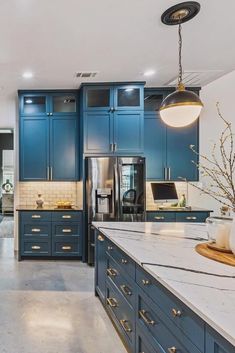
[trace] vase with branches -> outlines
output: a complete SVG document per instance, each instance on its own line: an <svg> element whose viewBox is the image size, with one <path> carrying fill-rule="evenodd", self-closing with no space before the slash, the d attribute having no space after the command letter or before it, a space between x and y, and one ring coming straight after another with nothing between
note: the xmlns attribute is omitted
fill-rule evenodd
<svg viewBox="0 0 235 353"><path fill-rule="evenodd" d="M232 128L232 123L225 119L222 114L219 107L219 102L216 106L219 118L222 122L224 126L217 142L213 142L210 156L201 154L196 150L194 145L190 145L190 148L197 157L198 161L192 161L199 170L201 176L207 178L207 183L201 187L201 186L189 182L190 185L201 191L201 192L210 196L220 203L227 206L233 211L233 215L235 215L235 134ZM235 216L232 218L234 219L230 234L230 245L231 249L235 254Z"/></svg>

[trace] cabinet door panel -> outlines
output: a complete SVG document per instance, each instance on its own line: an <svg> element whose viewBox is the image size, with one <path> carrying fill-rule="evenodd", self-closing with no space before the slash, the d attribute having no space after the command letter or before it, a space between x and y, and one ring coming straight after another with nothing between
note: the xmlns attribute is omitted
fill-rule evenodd
<svg viewBox="0 0 235 353"><path fill-rule="evenodd" d="M51 96L51 112L55 115L66 115L76 114L77 110L77 98L76 94L72 93L64 93L64 94L54 92Z"/></svg>
<svg viewBox="0 0 235 353"><path fill-rule="evenodd" d="M144 124L144 148L146 160L146 178L149 180L164 180L164 169L166 165L166 126L158 116L157 118L156 112L152 114L145 115Z"/></svg>
<svg viewBox="0 0 235 353"><path fill-rule="evenodd" d="M88 87L84 88L84 97L83 101L84 109L87 110L109 110L110 108L113 104L113 91L111 87L107 86L102 86L98 87L94 86L95 87Z"/></svg>
<svg viewBox="0 0 235 353"><path fill-rule="evenodd" d="M105 154L112 153L112 149L111 145L113 141L113 121L112 114L107 112L102 112L99 111L95 112L88 112L84 114L84 153L93 154L101 154L99 153Z"/></svg>
<svg viewBox="0 0 235 353"><path fill-rule="evenodd" d="M95 277L95 281L96 289L103 303L105 303L106 281L107 258L106 251L107 246L107 242L104 236L97 231L95 236L96 236L95 242L96 246L95 254L96 258Z"/></svg>
<svg viewBox="0 0 235 353"><path fill-rule="evenodd" d="M198 149L198 121L186 127L176 128L167 127L167 164L170 169L169 179L178 181L180 176L189 180L194 181L198 180L198 171L196 167L192 162L192 160L197 161L197 156L190 150L190 145L194 145L196 150Z"/></svg>
<svg viewBox="0 0 235 353"><path fill-rule="evenodd" d="M114 113L114 146L115 153L124 153L129 154L134 153L143 154L143 112L118 111Z"/></svg>
<svg viewBox="0 0 235 353"><path fill-rule="evenodd" d="M131 110L129 111L138 110L142 110L143 108L143 86L133 85L129 84L129 85L118 86L114 88L114 105L117 110Z"/></svg>
<svg viewBox="0 0 235 353"><path fill-rule="evenodd" d="M48 147L48 122L47 118L40 118L34 117L32 118L26 118L21 120L20 131L20 180L48 180L48 168L49 164Z"/></svg>
<svg viewBox="0 0 235 353"><path fill-rule="evenodd" d="M20 114L23 115L32 117L35 116L43 116L47 115L47 112L49 112L49 100L47 95L42 93L27 93L29 94L24 94L20 96Z"/></svg>
<svg viewBox="0 0 235 353"><path fill-rule="evenodd" d="M78 160L76 151L77 149L77 119L68 117L62 118L57 118L53 117L50 121L50 156L51 176L50 176L52 180L77 180L77 166Z"/></svg>

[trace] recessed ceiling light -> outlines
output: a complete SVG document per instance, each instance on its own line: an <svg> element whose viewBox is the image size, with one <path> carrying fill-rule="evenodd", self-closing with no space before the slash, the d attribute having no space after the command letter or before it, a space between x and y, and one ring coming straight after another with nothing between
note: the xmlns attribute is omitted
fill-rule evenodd
<svg viewBox="0 0 235 353"><path fill-rule="evenodd" d="M33 77L33 73L29 71L25 71L22 75L23 78L28 79L32 78Z"/></svg>
<svg viewBox="0 0 235 353"><path fill-rule="evenodd" d="M146 76L151 76L155 74L155 71L153 70L149 70L145 71L143 75Z"/></svg>

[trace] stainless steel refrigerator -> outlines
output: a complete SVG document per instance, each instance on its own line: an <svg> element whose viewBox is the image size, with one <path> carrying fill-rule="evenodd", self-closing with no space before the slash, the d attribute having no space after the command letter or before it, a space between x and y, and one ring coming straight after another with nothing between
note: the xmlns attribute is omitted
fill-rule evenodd
<svg viewBox="0 0 235 353"><path fill-rule="evenodd" d="M85 192L86 208L86 237L87 259L89 264L94 264L94 228L91 221L145 221L145 159L141 157L89 157L85 159L86 173L86 188Z"/></svg>

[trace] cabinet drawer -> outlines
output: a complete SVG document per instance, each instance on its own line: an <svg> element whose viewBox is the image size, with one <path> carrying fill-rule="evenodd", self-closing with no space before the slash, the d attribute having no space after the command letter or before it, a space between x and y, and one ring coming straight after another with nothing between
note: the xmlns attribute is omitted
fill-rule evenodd
<svg viewBox="0 0 235 353"><path fill-rule="evenodd" d="M176 222L205 222L206 219L209 215L209 213L205 212L178 212L180 213L176 213Z"/></svg>
<svg viewBox="0 0 235 353"><path fill-rule="evenodd" d="M136 282L143 290L161 309L172 322L183 331L188 338L203 352L204 342L204 322L188 308L179 300L169 292L165 288L138 266L136 270Z"/></svg>
<svg viewBox="0 0 235 353"><path fill-rule="evenodd" d="M21 211L20 214L21 220L24 222L48 222L46 221L50 222L51 220L51 212L41 211Z"/></svg>
<svg viewBox="0 0 235 353"><path fill-rule="evenodd" d="M135 340L135 316L134 311L125 300L122 295L116 287L116 286L112 284L109 278L107 280L106 293L106 297L107 309L114 321L124 341L129 349L129 351L134 352Z"/></svg>
<svg viewBox="0 0 235 353"><path fill-rule="evenodd" d="M81 255L81 251L79 242L77 241L73 242L69 241L53 241L52 244L52 255L55 256L79 256Z"/></svg>
<svg viewBox="0 0 235 353"><path fill-rule="evenodd" d="M136 353L165 353L161 347L155 345L154 349L153 347L154 343L152 337L146 332L144 333L140 326L137 323L136 328Z"/></svg>
<svg viewBox="0 0 235 353"><path fill-rule="evenodd" d="M46 256L51 255L51 251L50 242L44 241L37 240L28 242L26 241L22 242L21 255L24 256Z"/></svg>
<svg viewBox="0 0 235 353"><path fill-rule="evenodd" d="M37 237L35 236L44 237L49 237L51 233L51 227L50 223L35 223L37 222L29 224L25 223L21 224L21 236L25 239L31 237Z"/></svg>
<svg viewBox="0 0 235 353"><path fill-rule="evenodd" d="M138 291L137 306L137 319L136 317L137 322L143 330L149 332L153 338L152 341L154 341L162 347L165 352L170 352L193 353L200 353L197 347L184 335L183 331L177 328L177 326L172 323L157 305L153 303L153 301L146 297L142 291Z"/></svg>
<svg viewBox="0 0 235 353"><path fill-rule="evenodd" d="M107 247L107 253L117 262L124 274L128 274L132 279L135 279L135 264L133 260L131 259L124 253L115 245L112 243L110 241Z"/></svg>
<svg viewBox="0 0 235 353"><path fill-rule="evenodd" d="M72 221L81 222L82 218L82 214L81 212L73 211L56 211L52 212L52 221L55 221L70 222Z"/></svg>
<svg viewBox="0 0 235 353"><path fill-rule="evenodd" d="M175 220L175 212L147 212L147 221L156 222L174 222Z"/></svg>
<svg viewBox="0 0 235 353"><path fill-rule="evenodd" d="M80 225L78 224L70 223L66 222L68 223L59 223L61 224L52 223L52 232L53 236L59 237L60 236L78 236L80 233Z"/></svg>
<svg viewBox="0 0 235 353"><path fill-rule="evenodd" d="M122 293L130 305L135 306L135 294L136 290L135 287L135 283L128 277L130 279L126 280L128 279L123 275L121 270L118 264L109 256L108 255L107 262L107 275L110 279L117 287Z"/></svg>

